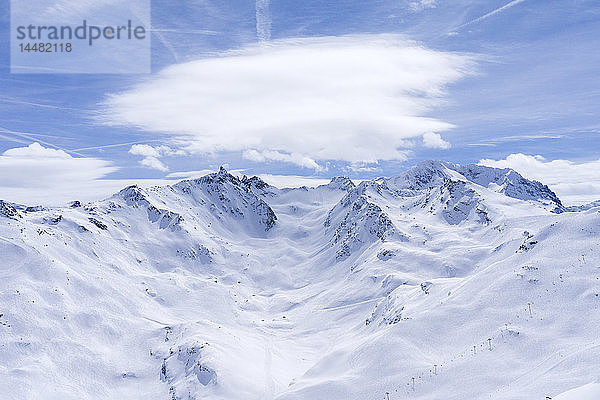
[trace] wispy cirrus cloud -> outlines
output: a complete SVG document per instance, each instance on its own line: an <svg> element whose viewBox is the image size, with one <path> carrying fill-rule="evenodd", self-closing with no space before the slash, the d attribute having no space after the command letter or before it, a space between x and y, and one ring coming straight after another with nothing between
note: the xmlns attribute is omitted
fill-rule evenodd
<svg viewBox="0 0 600 400"><path fill-rule="evenodd" d="M270 10L270 0L256 0L256 28L258 40L262 42L269 41L271 38L271 32L272 18Z"/></svg>
<svg viewBox="0 0 600 400"><path fill-rule="evenodd" d="M428 9L437 7L436 6L437 0L415 0L417 1L412 1L409 3L409 7L412 11L419 12Z"/></svg>
<svg viewBox="0 0 600 400"><path fill-rule="evenodd" d="M170 67L125 91L111 95L103 105L102 122L112 125L123 125L171 135L171 144L191 153L215 153L223 151L234 151L255 162L277 161L291 163L315 170L323 168L323 160L340 160L350 162L374 162L378 160L406 159L406 143L411 139L442 132L454 127L449 123L429 116L432 110L445 101L447 86L474 72L476 62L472 56L432 50L397 35L359 35L354 36L293 39L269 42ZM436 136L437 144L445 143L441 137Z"/></svg>

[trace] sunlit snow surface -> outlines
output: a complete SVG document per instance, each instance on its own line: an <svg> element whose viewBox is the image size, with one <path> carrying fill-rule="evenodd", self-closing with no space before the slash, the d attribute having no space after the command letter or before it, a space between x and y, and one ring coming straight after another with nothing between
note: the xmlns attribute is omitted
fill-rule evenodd
<svg viewBox="0 0 600 400"><path fill-rule="evenodd" d="M556 400L595 400L600 398L600 383L592 383L573 389L561 394L553 399Z"/></svg>
<svg viewBox="0 0 600 400"><path fill-rule="evenodd" d="M350 399L536 399L554 395L558 399L585 399L586 385L598 379L597 362L600 357L600 208L569 213L546 186L523 179L512 171L426 161L401 176L364 182L357 186L342 177L318 188L276 189L255 178L238 179L225 171L171 186L145 189L130 186L107 200L57 209L40 209L0 202L0 378L3 398L14 399ZM581 397L558 394L583 385Z"/></svg>

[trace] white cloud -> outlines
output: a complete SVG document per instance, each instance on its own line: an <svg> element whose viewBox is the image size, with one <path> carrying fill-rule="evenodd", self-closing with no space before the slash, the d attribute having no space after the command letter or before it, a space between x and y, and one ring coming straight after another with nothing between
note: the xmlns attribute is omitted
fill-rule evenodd
<svg viewBox="0 0 600 400"><path fill-rule="evenodd" d="M140 161L140 164L151 169L159 170L160 171L165 172L169 170L169 168L157 158L155 157L146 157Z"/></svg>
<svg viewBox="0 0 600 400"><path fill-rule="evenodd" d="M406 143L429 132L437 133L452 128L451 124L424 115L444 101L445 87L472 72L474 65L473 57L431 50L395 35L362 35L356 36L315 38L273 41L204 59L172 66L126 91L110 96L104 104L103 121L108 124L132 126L150 131L170 134L174 145L193 153L240 152L248 159L282 161L317 169L320 162L328 159L355 162L374 162L378 160L404 159Z"/></svg>
<svg viewBox="0 0 600 400"><path fill-rule="evenodd" d="M442 139L441 135L433 132L426 132L423 136L423 144L425 147L437 149L448 149L451 147L450 143Z"/></svg>
<svg viewBox="0 0 600 400"><path fill-rule="evenodd" d="M273 186L280 188L292 188L305 186L310 187L315 187L321 185L327 184L332 180L330 179L320 178L303 176L289 175L258 174L257 176L267 183Z"/></svg>
<svg viewBox="0 0 600 400"><path fill-rule="evenodd" d="M159 157L160 155L159 151L153 147L149 145L143 144L135 144L130 147L129 153L135 155L140 155L146 157Z"/></svg>
<svg viewBox="0 0 600 400"><path fill-rule="evenodd" d="M5 151L0 157L0 199L29 204L55 204L59 202L77 198L85 194L85 188L91 188L103 177L118 170L111 162L95 158L84 158L74 157L61 150L44 147L36 142L26 147L15 148Z"/></svg>
<svg viewBox="0 0 600 400"><path fill-rule="evenodd" d="M482 159L479 163L483 165L500 168L512 168L527 178L537 180L549 186L566 205L578 205L600 199L600 160L576 163L572 161L559 159L550 161L539 155L533 156L519 153L509 155L506 159L500 160Z"/></svg>
<svg viewBox="0 0 600 400"><path fill-rule="evenodd" d="M382 169L375 163L353 162L355 163L352 163L348 166L345 168L349 171L356 172L382 172Z"/></svg>
<svg viewBox="0 0 600 400"><path fill-rule="evenodd" d="M169 173L165 178L182 179L194 179L202 177L209 174L217 172L217 170L203 169L205 170L187 171L180 171ZM238 171L243 171L242 169Z"/></svg>
<svg viewBox="0 0 600 400"><path fill-rule="evenodd" d="M34 143L26 147L9 149L0 156L0 173L2 186L11 186L26 187L35 186L40 189L51 187L57 184L65 183L73 185L81 181L98 179L119 169L113 166L111 162L94 158L75 158L63 151L44 147L38 143Z"/></svg>
<svg viewBox="0 0 600 400"><path fill-rule="evenodd" d="M159 158L163 156L174 155L184 155L186 152L179 150L175 150L167 146L162 145L155 147L145 144L133 144L128 152L133 155L137 155L145 157L140 162L141 165L151 169L154 169L165 172L169 170L169 169Z"/></svg>
<svg viewBox="0 0 600 400"><path fill-rule="evenodd" d="M324 169L317 164L314 160L306 156L304 156L298 153L293 153L289 154L278 151L272 150L257 151L257 150L252 149L244 151L242 155L244 159L257 162L276 161L287 162L306 168L314 169L318 171Z"/></svg>

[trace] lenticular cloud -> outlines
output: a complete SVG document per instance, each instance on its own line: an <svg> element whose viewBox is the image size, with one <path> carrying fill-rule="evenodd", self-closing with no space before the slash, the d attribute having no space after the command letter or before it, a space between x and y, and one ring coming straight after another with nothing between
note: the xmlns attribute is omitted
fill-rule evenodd
<svg viewBox="0 0 600 400"><path fill-rule="evenodd" d="M211 153L222 151L238 151L244 155L260 153L260 161L267 161L273 153L277 160L296 164L309 168L318 168L319 160L341 160L351 162L370 162L404 158L407 139L438 133L453 126L427 115L443 100L446 86L469 74L475 68L472 56L430 50L396 35L363 35L358 36L313 38L275 41L168 67L153 77L121 93L110 95L104 104L103 121L108 124L132 126L151 131L171 134L174 143L190 152Z"/></svg>

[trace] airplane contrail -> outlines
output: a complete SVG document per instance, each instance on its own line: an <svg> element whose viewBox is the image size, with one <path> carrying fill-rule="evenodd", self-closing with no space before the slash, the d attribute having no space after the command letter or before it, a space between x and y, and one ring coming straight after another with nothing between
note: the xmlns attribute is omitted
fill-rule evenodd
<svg viewBox="0 0 600 400"><path fill-rule="evenodd" d="M524 2L526 0L514 0L509 3L503 6L485 14L477 18L463 24L454 29L454 31L458 30L464 27L481 21L490 17L506 10L507 9Z"/></svg>
<svg viewBox="0 0 600 400"><path fill-rule="evenodd" d="M69 150L46 141L40 139L40 137L48 136L50 135L46 135L26 132L15 131L0 127L0 133L16 136L17 138L26 139L33 141L38 142L46 146L51 147L55 149L63 151L70 154L74 154L82 157L86 157L85 155L81 154L76 151Z"/></svg>
<svg viewBox="0 0 600 400"><path fill-rule="evenodd" d="M79 148L71 150L69 150L73 152L77 151L94 150L108 148L127 146L137 144L143 144L151 142L158 142L163 141L159 139L155 139L153 140L136 141L132 142L120 143L104 145L89 147Z"/></svg>
<svg viewBox="0 0 600 400"><path fill-rule="evenodd" d="M0 139L1 139L18 143L23 144L29 144L32 142L30 141L24 140L19 138L7 136L0 134Z"/></svg>
<svg viewBox="0 0 600 400"><path fill-rule="evenodd" d="M270 10L270 0L256 0L256 27L257 35L259 42L265 42L271 40L271 22L272 22Z"/></svg>
<svg viewBox="0 0 600 400"><path fill-rule="evenodd" d="M172 45L164 36L161 32L163 31L159 30L153 30L152 32L160 41L171 54L177 64L179 61L179 56L176 51L174 47Z"/></svg>
<svg viewBox="0 0 600 400"><path fill-rule="evenodd" d="M42 108L46 108L63 110L67 109L70 110L79 111L83 111L80 109L72 108L68 107L51 105L25 101L7 97L2 97L1 99L0 97L0 102L10 103L13 104L17 104L28 105Z"/></svg>

